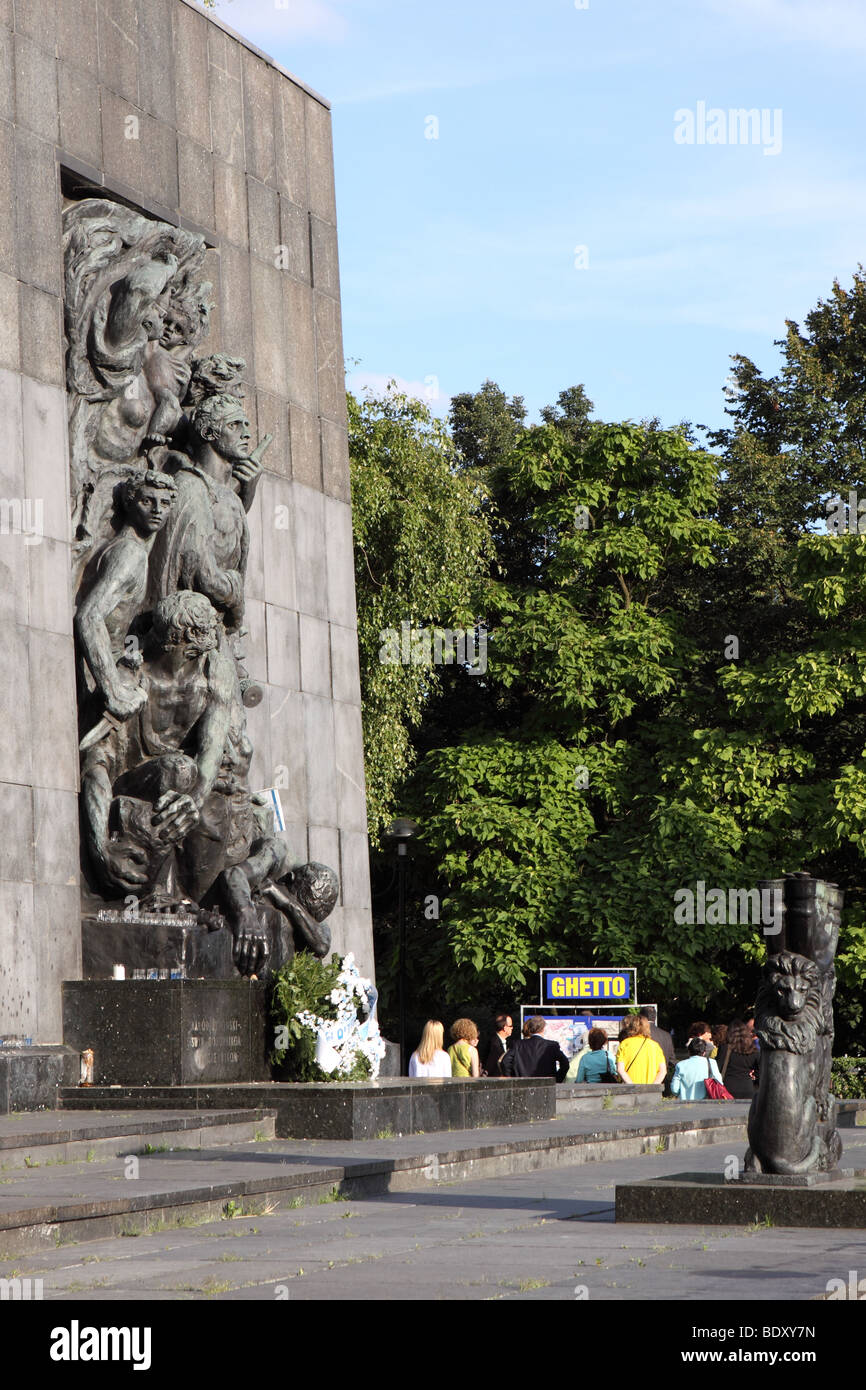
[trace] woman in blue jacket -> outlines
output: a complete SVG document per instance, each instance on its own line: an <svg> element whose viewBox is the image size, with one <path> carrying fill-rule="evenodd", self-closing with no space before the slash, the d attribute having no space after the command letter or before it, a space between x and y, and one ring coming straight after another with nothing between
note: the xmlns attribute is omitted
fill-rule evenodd
<svg viewBox="0 0 866 1390"><path fill-rule="evenodd" d="M688 1045L689 1057L676 1065L671 1082L671 1093L682 1101L707 1100L705 1081L710 1077L721 1083L722 1079L715 1061L710 1058L711 1046L700 1037L691 1039Z"/></svg>

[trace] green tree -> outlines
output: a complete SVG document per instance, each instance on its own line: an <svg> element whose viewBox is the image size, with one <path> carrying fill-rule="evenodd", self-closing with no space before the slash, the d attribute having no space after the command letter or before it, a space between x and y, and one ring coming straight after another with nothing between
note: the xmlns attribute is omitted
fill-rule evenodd
<svg viewBox="0 0 866 1390"><path fill-rule="evenodd" d="M544 558L532 584L490 583L487 601L491 684L521 693L510 709L510 727L467 728L460 743L428 752L413 781L414 807L444 886L442 943L456 965L451 990L465 995L473 972L482 989L518 988L541 964L555 964L564 951L581 960L646 961L647 985L659 991L686 987L704 997L722 986L717 933L698 929L683 953L672 919L674 889L694 878L698 844L716 876L736 867L695 806L664 818L660 755L678 767L690 734L683 707L695 651L668 600L674 576L710 565L721 528L708 515L715 500L716 460L691 445L682 432L629 425L593 425L581 450L553 423L527 430L505 468L517 502L528 504Z"/></svg>
<svg viewBox="0 0 866 1390"><path fill-rule="evenodd" d="M419 723L426 703L443 679L443 669L414 660L404 665L403 623L414 629L458 629L473 625L477 614L473 602L478 582L486 567L490 543L483 486L473 472L461 470L446 428L424 403L391 389L382 398L348 399L359 645L369 830L372 838L393 815L395 790L414 760L411 731ZM446 678L455 672L446 666Z"/></svg>
<svg viewBox="0 0 866 1390"><path fill-rule="evenodd" d="M728 450L737 436L748 435L767 457L784 460L784 484L771 492L775 523L788 534L802 534L812 523L826 521L825 499L831 494L863 488L866 478L866 277L860 267L849 290L835 281L830 295L806 315L804 330L794 320L788 320L786 337L777 343L784 357L779 373L766 377L748 357L736 355L728 411L733 420L733 427L713 433L712 442Z"/></svg>
<svg viewBox="0 0 866 1390"><path fill-rule="evenodd" d="M488 379L476 393L460 393L452 397L449 413L453 441L461 456L465 467L472 469L489 469L503 462L511 453L524 429L526 411L522 397L508 398L497 384Z"/></svg>
<svg viewBox="0 0 866 1390"><path fill-rule="evenodd" d="M709 435L715 454L697 448L692 428L596 424L583 388L568 388L530 429L494 384L458 400L462 460L484 478L497 559L477 609L490 629L485 679L467 677L427 703L413 740L423 757L400 799L423 826L415 884L441 896L441 919L417 924L410 961L418 999L500 1003L534 994L533 971L557 963L639 964L641 997L658 999L674 1017L708 1011L724 1018L749 1002L768 945L759 927L675 922L673 894L683 887L745 888L790 869L804 869L841 884L847 897L837 962L837 1047L862 1050L866 933L863 867L866 836L866 545L854 513L852 534L826 534L827 496L863 486L866 433L866 282L861 271L848 291L839 288L782 341L783 366L773 377L738 357L729 402L733 427Z"/></svg>

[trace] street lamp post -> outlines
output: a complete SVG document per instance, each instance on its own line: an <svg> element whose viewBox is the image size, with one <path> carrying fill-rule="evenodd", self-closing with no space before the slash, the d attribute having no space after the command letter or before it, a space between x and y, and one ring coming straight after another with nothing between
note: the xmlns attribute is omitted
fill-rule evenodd
<svg viewBox="0 0 866 1390"><path fill-rule="evenodd" d="M385 838L396 846L397 864L399 952L398 989L400 1067L401 1076L407 1074L406 1019L406 879L409 859L408 844L418 831L417 823L408 818L402 817L392 822L385 832Z"/></svg>

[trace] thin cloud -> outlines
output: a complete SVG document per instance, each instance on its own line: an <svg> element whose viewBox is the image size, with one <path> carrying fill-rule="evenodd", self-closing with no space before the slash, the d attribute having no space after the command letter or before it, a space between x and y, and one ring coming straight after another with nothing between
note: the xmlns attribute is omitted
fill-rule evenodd
<svg viewBox="0 0 866 1390"><path fill-rule="evenodd" d="M776 45L793 42L802 42L838 51L866 50L866 12L860 0L787 0L711 0L712 8L719 14L750 30L764 30Z"/></svg>
<svg viewBox="0 0 866 1390"><path fill-rule="evenodd" d="M266 49L290 40L309 39L337 42L345 40L349 33L349 26L345 17L337 6L327 0L289 0L285 6L276 4L274 0L218 0L216 7L206 10L251 42Z"/></svg>
<svg viewBox="0 0 866 1390"><path fill-rule="evenodd" d="M412 380L393 374L386 374L359 370L346 375L346 389L356 396L370 394L377 398L387 395L389 386L393 384L398 393L420 400L427 404L435 415L445 415L451 399L441 394L437 377L432 373L424 381Z"/></svg>
<svg viewBox="0 0 866 1390"><path fill-rule="evenodd" d="M620 68L640 68L652 60L653 50L647 48L586 53L545 54L543 58L534 54L530 62L525 57L510 63L500 58L489 65L460 69L459 58L452 53L443 58L441 70L413 77L375 81L333 96L334 105L349 105L388 100L429 92L468 90L485 86L525 81L529 70L532 76L557 73L581 73Z"/></svg>

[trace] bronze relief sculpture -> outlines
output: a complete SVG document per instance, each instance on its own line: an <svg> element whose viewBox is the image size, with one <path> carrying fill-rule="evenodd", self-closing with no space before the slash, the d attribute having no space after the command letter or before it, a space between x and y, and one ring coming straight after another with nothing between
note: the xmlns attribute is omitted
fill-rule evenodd
<svg viewBox="0 0 866 1390"><path fill-rule="evenodd" d="M222 354L194 355L209 326L212 286L201 277L206 247L203 238L99 197L70 204L64 213L67 367L72 493L84 872L91 903L133 907L131 918L196 921L204 931L230 932L235 970L249 976L283 962L297 946L324 957L331 945L325 918L337 902L337 877L324 865L289 865L285 843L274 833L272 812L248 784L252 749L244 711L261 701L262 691L243 664L244 592L249 543L248 520L270 436L254 447L241 384L244 361Z"/></svg>

